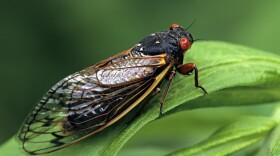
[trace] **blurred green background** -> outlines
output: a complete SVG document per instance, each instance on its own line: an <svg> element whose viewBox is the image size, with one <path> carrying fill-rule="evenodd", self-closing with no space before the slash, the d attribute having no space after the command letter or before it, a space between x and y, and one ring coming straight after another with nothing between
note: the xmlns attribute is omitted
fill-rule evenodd
<svg viewBox="0 0 280 156"><path fill-rule="evenodd" d="M1 87L0 92L0 143L13 136L16 132L27 114L40 98L48 89L62 78L115 54L131 47L147 34L170 28L170 24L177 23L187 27L196 19L195 23L190 30L194 37L211 40L219 40L243 45L271 52L280 54L280 48L277 43L280 32L280 1L255 1L251 0L243 1L225 1L221 0L209 1L180 0L172 1L165 0L152 1L148 0L136 1L125 0L121 1L106 0L102 1L76 1L72 0L56 1L0 1L0 70ZM179 113L150 124L138 133L127 145L127 149L135 147L140 145L148 150L174 145L174 149L180 148L173 144L181 141L183 146L198 141L211 133L220 125L242 114L270 114L271 106L250 107L203 109ZM185 135L184 139L176 140L174 136Z"/></svg>

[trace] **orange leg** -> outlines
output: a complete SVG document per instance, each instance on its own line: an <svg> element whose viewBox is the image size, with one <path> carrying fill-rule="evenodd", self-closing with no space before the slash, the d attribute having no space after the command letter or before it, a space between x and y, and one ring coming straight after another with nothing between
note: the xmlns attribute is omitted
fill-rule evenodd
<svg viewBox="0 0 280 156"><path fill-rule="evenodd" d="M185 75L189 75L190 73L194 71L195 73L194 79L195 83L195 87L199 88L205 93L203 94L207 94L207 92L203 87L199 85L198 80L198 70L195 64L193 63L185 63L187 64L180 65L177 67L177 71L181 74Z"/></svg>

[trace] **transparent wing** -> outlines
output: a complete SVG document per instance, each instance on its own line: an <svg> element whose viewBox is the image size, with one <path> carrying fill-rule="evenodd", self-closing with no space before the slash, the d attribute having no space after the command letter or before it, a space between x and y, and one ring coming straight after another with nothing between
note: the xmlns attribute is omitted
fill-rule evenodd
<svg viewBox="0 0 280 156"><path fill-rule="evenodd" d="M111 124L115 117L119 115L144 94L151 87L155 80L155 77L161 73L165 64L164 57L152 58L153 59L146 58L135 64L135 59L140 59L138 56L133 58L119 59L111 60L101 66L94 66L69 76L59 82L47 92L28 116L24 122L18 134L18 136L24 150L30 154L40 154L52 152L67 146L99 131Z"/></svg>

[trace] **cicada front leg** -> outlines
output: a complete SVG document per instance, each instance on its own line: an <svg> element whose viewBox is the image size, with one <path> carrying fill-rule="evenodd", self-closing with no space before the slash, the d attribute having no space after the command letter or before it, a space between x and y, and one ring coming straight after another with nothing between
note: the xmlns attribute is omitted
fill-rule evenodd
<svg viewBox="0 0 280 156"><path fill-rule="evenodd" d="M194 79L195 83L195 87L199 88L205 93L203 94L207 94L207 91L203 87L199 85L198 78L198 70L196 66L196 64L192 63L185 63L187 64L183 64L176 67L178 72L181 74L185 75L189 75L190 73L194 71L195 72Z"/></svg>

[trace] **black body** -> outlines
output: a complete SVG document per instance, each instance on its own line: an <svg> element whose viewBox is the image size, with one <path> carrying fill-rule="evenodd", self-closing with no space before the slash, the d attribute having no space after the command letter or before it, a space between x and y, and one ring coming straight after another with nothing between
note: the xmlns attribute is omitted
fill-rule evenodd
<svg viewBox="0 0 280 156"><path fill-rule="evenodd" d="M180 56L180 52L182 55L184 51L180 48L180 46L179 42L180 38L187 38L190 42L192 44L194 40L191 34L181 27L177 27L173 28L170 28L170 30L163 31L156 33L154 33L144 38L137 44L133 50L135 50L147 55L157 55L165 53L167 53L172 56L176 61L179 56Z"/></svg>

